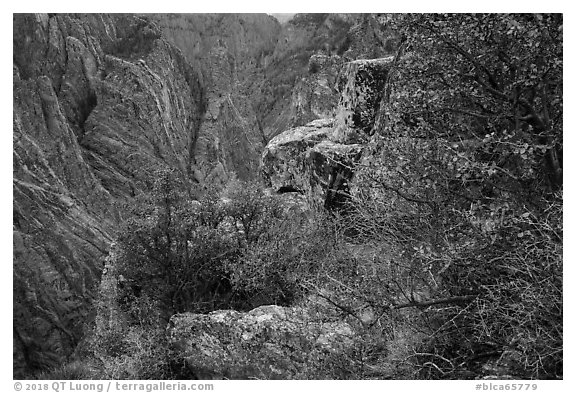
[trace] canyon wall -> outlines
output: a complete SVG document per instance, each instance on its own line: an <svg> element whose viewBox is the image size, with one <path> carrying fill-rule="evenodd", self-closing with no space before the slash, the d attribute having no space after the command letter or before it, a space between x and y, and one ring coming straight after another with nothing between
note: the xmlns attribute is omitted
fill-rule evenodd
<svg viewBox="0 0 576 393"><path fill-rule="evenodd" d="M14 376L52 366L67 356L82 337L93 316L92 302L96 294L104 258L123 214L121 204L151 186L155 169L176 168L192 183L195 179L190 166L194 145L203 111L203 94L198 75L178 50L161 37L161 32L148 20L132 16L85 15L29 15L15 14L14 18L13 133L13 182Z"/></svg>

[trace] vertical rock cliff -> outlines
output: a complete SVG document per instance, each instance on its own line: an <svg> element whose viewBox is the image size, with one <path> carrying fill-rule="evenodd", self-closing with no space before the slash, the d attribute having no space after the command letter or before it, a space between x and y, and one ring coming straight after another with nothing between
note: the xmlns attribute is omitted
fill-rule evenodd
<svg viewBox="0 0 576 393"><path fill-rule="evenodd" d="M267 141L258 116L254 89L265 76L265 68L275 47L280 25L274 18L265 14L167 14L153 17L169 41L181 49L187 60L201 71L202 84L206 87L206 112L196 140L194 166L197 174L205 183L223 184L233 173L242 179L253 179L258 175L258 157Z"/></svg>
<svg viewBox="0 0 576 393"><path fill-rule="evenodd" d="M271 138L290 128L304 125L315 119L335 116L338 100L337 83L342 65L349 60L381 57L395 49L395 37L385 26L385 17L369 14L297 14L282 26L271 16L263 14L168 14L153 17L168 40L181 49L187 59L201 74L202 82L206 89L207 112L198 135L195 165L197 176L211 183L222 183L233 173L243 180L258 177L257 169L260 153Z"/></svg>
<svg viewBox="0 0 576 393"><path fill-rule="evenodd" d="M292 127L302 126L316 118L334 117L339 97L337 85L343 64L352 60L380 58L393 53L397 45L397 36L387 26L387 18L381 15L367 14L296 14L282 29L264 80L260 89L266 98L259 105L266 134L271 138Z"/></svg>
<svg viewBox="0 0 576 393"><path fill-rule="evenodd" d="M184 177L193 180L190 165L196 136L203 110L203 96L198 75L186 62L180 51L161 38L161 32L147 19L131 16L81 15L29 15L16 14L14 18L13 131L13 170L14 377L56 364L69 355L82 336L92 317L92 306L104 259L122 213L117 207L117 202L128 201L139 192L150 187L154 170L161 167L178 168Z"/></svg>

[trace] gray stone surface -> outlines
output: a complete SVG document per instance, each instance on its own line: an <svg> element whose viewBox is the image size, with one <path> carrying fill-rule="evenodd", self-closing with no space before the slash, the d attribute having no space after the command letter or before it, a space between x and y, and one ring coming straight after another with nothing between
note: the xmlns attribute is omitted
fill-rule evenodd
<svg viewBox="0 0 576 393"><path fill-rule="evenodd" d="M278 191L289 189L298 190L307 196L311 204L332 208L342 207L349 195L354 175L354 168L361 161L364 144L372 133L372 128L380 106L389 69L392 61L392 56L381 59L351 61L344 65L339 77L340 100L334 112L334 117L315 120L303 126L289 129L278 135L269 142L262 155L261 168L264 177L272 188ZM311 59L312 64L317 61L330 61L324 58Z"/></svg>
<svg viewBox="0 0 576 393"><path fill-rule="evenodd" d="M271 305L262 306L245 313L231 310L220 310L205 314L176 314L171 319L168 327L169 341L178 354L185 359L186 365L194 375L202 379L245 379L249 377L255 379L288 379L293 378L306 369L310 361L320 361L323 355L342 353L353 345L356 336L351 326L342 321L322 321L300 308L288 308Z"/></svg>

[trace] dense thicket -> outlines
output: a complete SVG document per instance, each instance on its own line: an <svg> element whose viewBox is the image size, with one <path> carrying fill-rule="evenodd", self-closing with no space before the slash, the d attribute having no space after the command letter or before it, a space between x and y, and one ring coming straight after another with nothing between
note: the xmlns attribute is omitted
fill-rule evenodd
<svg viewBox="0 0 576 393"><path fill-rule="evenodd" d="M421 319L427 335L421 346L422 356L415 357L424 378L461 378L504 369L508 373L527 378L557 378L562 374L562 15L439 15L403 15L395 21L405 36L389 84L378 134L371 147L373 153L357 176L356 206L360 217L354 220L359 232L369 237L385 237L399 248L398 262L407 274L395 282L408 302L424 303L442 299L447 301L422 310ZM489 368L487 359L494 359Z"/></svg>

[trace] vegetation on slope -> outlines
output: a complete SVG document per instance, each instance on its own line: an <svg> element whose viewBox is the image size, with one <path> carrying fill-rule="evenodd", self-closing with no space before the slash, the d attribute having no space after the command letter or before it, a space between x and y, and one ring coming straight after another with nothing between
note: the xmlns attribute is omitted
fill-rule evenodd
<svg viewBox="0 0 576 393"><path fill-rule="evenodd" d="M359 232L384 236L399 246L398 262L411 271L409 282L392 283L403 289L409 302L425 291L425 302L441 299L474 299L463 304L442 303L422 309L420 317L427 327L420 355L414 357L423 378L463 378L489 372L503 372L525 378L559 378L562 374L562 15L406 15L396 21L404 33L404 40L388 90L381 125L371 147L373 154L357 175L357 199Z"/></svg>

